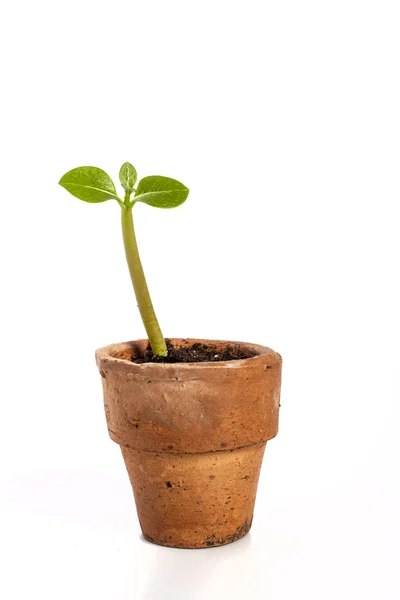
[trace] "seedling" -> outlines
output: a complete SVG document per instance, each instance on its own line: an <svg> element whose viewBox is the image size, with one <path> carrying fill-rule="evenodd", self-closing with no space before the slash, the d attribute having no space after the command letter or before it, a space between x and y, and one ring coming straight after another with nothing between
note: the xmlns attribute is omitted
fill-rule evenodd
<svg viewBox="0 0 400 600"><path fill-rule="evenodd" d="M138 201L159 208L173 208L179 206L187 199L189 192L188 188L178 181L174 179L161 176L149 176L140 180L136 188L137 174L136 170L130 163L126 162L122 166L119 173L120 182L125 192L123 201L118 195L114 183L105 171L96 167L79 167L67 172L58 183L73 195L81 200L92 203L98 203L110 200L116 200L121 208L121 214L122 232L126 257L129 270L140 313L153 353L162 356L168 356L167 346L155 313L149 292L140 257L135 234L132 211L133 207Z"/></svg>

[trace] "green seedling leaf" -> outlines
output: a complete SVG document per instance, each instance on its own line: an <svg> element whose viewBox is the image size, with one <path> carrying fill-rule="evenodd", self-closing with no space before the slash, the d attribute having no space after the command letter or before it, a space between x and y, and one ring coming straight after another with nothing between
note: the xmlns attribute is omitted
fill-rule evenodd
<svg viewBox="0 0 400 600"><path fill-rule="evenodd" d="M177 180L161 176L149 176L142 179L139 183L133 200L143 202L151 206L162 208L172 208L181 205L187 198L189 193L189 189Z"/></svg>
<svg viewBox="0 0 400 600"><path fill-rule="evenodd" d="M134 186L136 182L137 178L137 172L134 166L128 162L127 162L122 165L119 173L119 177L121 184L125 190L131 194L134 190Z"/></svg>
<svg viewBox="0 0 400 600"><path fill-rule="evenodd" d="M106 201L110 199L119 199L113 182L106 172L96 167L85 166L76 168L68 172L60 179L59 184L73 195L81 200L92 203L98 203Z"/></svg>

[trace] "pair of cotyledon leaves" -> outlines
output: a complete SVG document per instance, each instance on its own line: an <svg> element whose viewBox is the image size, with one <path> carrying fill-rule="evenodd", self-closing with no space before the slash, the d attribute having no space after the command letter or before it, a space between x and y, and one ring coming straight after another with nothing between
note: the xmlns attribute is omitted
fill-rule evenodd
<svg viewBox="0 0 400 600"><path fill-rule="evenodd" d="M155 207L164 208L171 208L179 206L187 199L189 192L188 188L178 181L174 179L161 176L149 176L140 180L136 189L134 189L137 179L136 169L129 163L123 163L119 173L119 179L126 192L134 194L133 202L139 201ZM113 199L120 201L113 181L106 172L96 167L85 166L73 169L65 174L58 183L73 195L81 200L92 203L98 203Z"/></svg>

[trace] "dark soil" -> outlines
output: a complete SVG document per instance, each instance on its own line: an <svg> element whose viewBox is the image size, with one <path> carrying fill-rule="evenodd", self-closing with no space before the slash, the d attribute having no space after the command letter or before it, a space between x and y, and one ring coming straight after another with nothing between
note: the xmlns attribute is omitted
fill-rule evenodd
<svg viewBox="0 0 400 600"><path fill-rule="evenodd" d="M168 354L167 356L162 356L154 355L151 349L150 345L148 345L142 357L131 356L131 361L139 364L148 363L187 363L210 362L228 361L248 358L253 356L250 352L242 350L233 346L229 346L220 351L214 346L197 343L187 347L175 348L172 344L170 340L166 339Z"/></svg>

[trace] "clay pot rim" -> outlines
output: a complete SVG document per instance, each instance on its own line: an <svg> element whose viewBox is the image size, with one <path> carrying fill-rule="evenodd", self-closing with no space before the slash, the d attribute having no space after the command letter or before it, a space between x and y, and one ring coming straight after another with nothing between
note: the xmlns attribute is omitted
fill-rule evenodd
<svg viewBox="0 0 400 600"><path fill-rule="evenodd" d="M207 368L230 368L228 369L242 368L265 359L265 357L271 358L274 362L282 360L280 355L270 348L262 345L238 341L222 340L217 340L194 338L169 338L173 342L179 342L200 343L219 346L236 346L255 353L252 357L227 361L216 361L181 363L135 363L128 359L115 355L124 352L133 352L138 345L143 345L148 343L148 339L141 339L111 344L100 348L96 350L96 361L98 365L106 363L113 364L124 364L142 370L158 368L156 369L166 370L172 367L185 370Z"/></svg>

